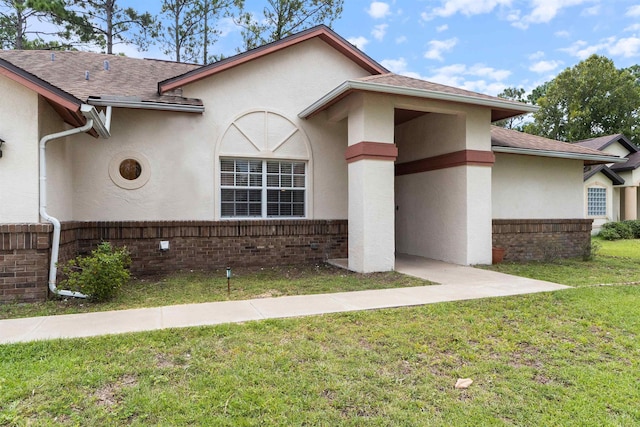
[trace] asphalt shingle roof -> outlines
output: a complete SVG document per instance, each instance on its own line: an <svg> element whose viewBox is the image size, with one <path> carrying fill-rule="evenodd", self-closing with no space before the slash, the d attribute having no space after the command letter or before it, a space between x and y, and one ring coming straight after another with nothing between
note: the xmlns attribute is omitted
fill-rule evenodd
<svg viewBox="0 0 640 427"><path fill-rule="evenodd" d="M579 154L603 156L610 156L615 159L617 156L611 155L595 149L586 147L580 145L567 143L554 140L538 136L494 126L491 126L491 133L492 145L497 146L557 152Z"/></svg>
<svg viewBox="0 0 640 427"><path fill-rule="evenodd" d="M85 103L91 97L111 96L122 97L133 97L140 101L146 101L177 104L202 105L201 100L185 98L172 94L158 95L157 83L162 80L196 69L198 65L178 63L167 61L133 58L89 52L69 51L52 52L48 51L33 51L1 50L0 58L77 98ZM108 70L105 69L105 61L108 61ZM88 71L88 79L85 78Z"/></svg>

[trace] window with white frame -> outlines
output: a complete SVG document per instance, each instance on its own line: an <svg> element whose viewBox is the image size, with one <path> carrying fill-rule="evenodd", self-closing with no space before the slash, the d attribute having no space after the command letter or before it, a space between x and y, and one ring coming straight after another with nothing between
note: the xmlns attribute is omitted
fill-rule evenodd
<svg viewBox="0 0 640 427"><path fill-rule="evenodd" d="M607 193L606 188L600 187L589 187L587 191L587 208L588 216L606 216L607 212Z"/></svg>
<svg viewBox="0 0 640 427"><path fill-rule="evenodd" d="M245 218L305 217L306 183L306 163L298 161L237 159L221 159L220 179L221 187L221 218Z"/></svg>

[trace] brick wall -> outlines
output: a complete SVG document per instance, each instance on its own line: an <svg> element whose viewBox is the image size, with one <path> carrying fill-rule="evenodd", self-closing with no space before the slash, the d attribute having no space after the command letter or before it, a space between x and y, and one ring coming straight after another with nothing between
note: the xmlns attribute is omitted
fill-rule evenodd
<svg viewBox="0 0 640 427"><path fill-rule="evenodd" d="M53 227L49 224L12 224L10 225L0 225L0 303L10 301L17 300L26 302L41 301L47 297L47 284L50 241L50 235Z"/></svg>
<svg viewBox="0 0 640 427"><path fill-rule="evenodd" d="M88 254L100 241L109 241L118 246L128 246L132 256L132 273L137 275L167 273L180 269L194 269L203 270L229 266L260 266L297 264L317 262L332 258L347 258L347 220L254 220L250 221L163 221L141 222L75 222L63 224L61 238L61 262L78 254ZM162 240L169 242L169 251L161 251L158 246Z"/></svg>
<svg viewBox="0 0 640 427"><path fill-rule="evenodd" d="M592 219L535 219L519 220L493 219L493 246L505 249L505 260L517 261L540 260L551 260L559 258L580 257L588 247L590 243L592 223Z"/></svg>
<svg viewBox="0 0 640 427"><path fill-rule="evenodd" d="M64 262L80 254L87 254L102 241L108 241L117 246L128 246L132 256L131 272L135 275L164 274L183 269L205 270L219 267L285 265L317 262L332 258L347 258L348 240L347 220L258 220L254 221L163 221L141 222L70 222L62 224L59 261ZM24 301L45 300L47 293L47 282L52 226L48 224L31 224L27 225L0 225L0 302L13 300ZM159 251L160 240L167 240L171 248L167 251Z"/></svg>

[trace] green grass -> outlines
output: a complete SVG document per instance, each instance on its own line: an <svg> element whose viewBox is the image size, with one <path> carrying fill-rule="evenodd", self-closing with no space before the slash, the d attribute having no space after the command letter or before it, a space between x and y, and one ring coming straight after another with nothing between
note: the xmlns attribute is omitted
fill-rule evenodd
<svg viewBox="0 0 640 427"><path fill-rule="evenodd" d="M309 426L528 425L640 425L640 286L577 288L552 293L300 318L72 340L63 340L0 346L0 425L124 425ZM457 378L471 378L475 382L466 390L453 389Z"/></svg>
<svg viewBox="0 0 640 427"><path fill-rule="evenodd" d="M591 261L586 262L579 259L559 259L552 262L539 262L517 263L507 262L491 266L483 267L496 271L573 286L590 286L604 284L618 284L634 282L640 282L640 240L629 240L609 241L594 239L594 241L599 247L596 257Z"/></svg>
<svg viewBox="0 0 640 427"><path fill-rule="evenodd" d="M151 279L137 279L124 286L119 294L113 301L106 303L92 303L78 299L58 300L32 304L0 304L0 319L113 310L181 304L283 296L289 295L312 294L387 288L430 285L430 282L392 272L369 274L358 274L324 264L317 265L261 268L238 268L232 270L231 293L227 294L226 270L222 269L210 272L179 273L166 277Z"/></svg>

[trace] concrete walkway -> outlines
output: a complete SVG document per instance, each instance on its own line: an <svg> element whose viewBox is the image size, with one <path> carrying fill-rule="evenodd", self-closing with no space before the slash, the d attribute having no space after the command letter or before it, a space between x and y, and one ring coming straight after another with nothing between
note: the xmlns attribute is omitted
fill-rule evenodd
<svg viewBox="0 0 640 427"><path fill-rule="evenodd" d="M322 294L194 304L115 311L3 320L0 320L0 344L62 338L72 338L155 330L160 329L211 325L265 319L282 318L384 308L421 305L440 302L504 296L560 290L568 287L553 283L523 278L469 267L459 266L412 256L399 255L396 260L396 268L398 272L440 283L440 285L418 287Z"/></svg>

